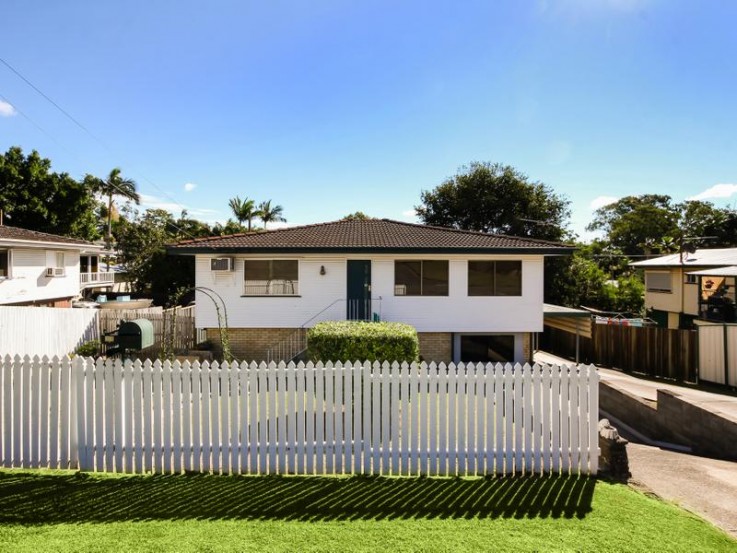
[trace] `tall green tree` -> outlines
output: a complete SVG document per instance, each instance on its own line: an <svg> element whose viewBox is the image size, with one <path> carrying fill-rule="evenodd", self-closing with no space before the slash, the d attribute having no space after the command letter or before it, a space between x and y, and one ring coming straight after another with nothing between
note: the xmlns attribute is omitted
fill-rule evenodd
<svg viewBox="0 0 737 553"><path fill-rule="evenodd" d="M112 238L112 219L114 203L114 197L120 197L138 204L140 203L140 196L137 191L137 185L135 181L128 178L124 178L121 174L121 169L116 167L108 175L104 180L98 177L88 174L84 177L84 182L92 191L101 195L107 198L107 231L106 236L109 243Z"/></svg>
<svg viewBox="0 0 737 553"><path fill-rule="evenodd" d="M286 222L286 220L283 216L283 207L280 205L271 206L271 200L267 200L259 204L258 212L258 216L264 224L264 229L266 229L269 222Z"/></svg>
<svg viewBox="0 0 737 553"><path fill-rule="evenodd" d="M630 255L659 255L678 251L687 243L695 246L712 248L737 246L737 212L730 208L718 208L709 202L697 201L690 201L674 204L671 197L667 195L644 194L639 196L628 196L597 210L587 229L604 231L604 241ZM706 239L699 237L711 237Z"/></svg>
<svg viewBox="0 0 737 553"><path fill-rule="evenodd" d="M569 201L557 194L548 186L540 182L530 180L526 175L508 165L475 162L463 168L455 175L431 190L424 190L421 194L421 205L414 207L421 221L426 224L485 232L551 240L562 240L568 237L567 225L570 214Z"/></svg>
<svg viewBox="0 0 737 553"><path fill-rule="evenodd" d="M187 218L185 212L179 219L175 219L169 212L159 209L150 209L141 214L135 213L128 218L121 218L120 224L116 226L116 239L121 262L131 280L133 292L153 298L155 305L164 305L181 289L194 287L194 259L189 256L168 256L165 245L180 240L209 235L209 229L203 223Z"/></svg>
<svg viewBox="0 0 737 553"><path fill-rule="evenodd" d="M59 173L51 171L51 161L42 157L34 150L26 156L20 147L12 147L0 157L0 209L3 213L4 224L44 232L88 240L96 240L99 236L96 226L95 212L97 202L89 189L66 173Z"/></svg>
<svg viewBox="0 0 737 553"><path fill-rule="evenodd" d="M647 194L639 196L628 196L596 210L592 221L586 228L590 231L603 231L608 242L628 255L637 255L659 253L668 248L671 238L679 235L679 211L668 195Z"/></svg>
<svg viewBox="0 0 737 553"><path fill-rule="evenodd" d="M247 228L249 232L252 230L252 221L255 217L259 217L259 210L256 209L255 201L247 197L242 200L237 196L229 200L229 205L237 221L242 224L247 222Z"/></svg>

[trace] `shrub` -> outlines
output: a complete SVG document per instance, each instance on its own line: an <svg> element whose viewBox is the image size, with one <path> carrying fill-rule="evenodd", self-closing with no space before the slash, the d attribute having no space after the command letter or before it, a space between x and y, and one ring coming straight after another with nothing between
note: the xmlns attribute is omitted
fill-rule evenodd
<svg viewBox="0 0 737 553"><path fill-rule="evenodd" d="M75 349L74 354L84 357L93 357L99 355L100 349L100 342L97 340L91 340L79 346Z"/></svg>
<svg viewBox="0 0 737 553"><path fill-rule="evenodd" d="M419 360L419 343L416 329L409 324L389 322L328 321L319 323L309 330L307 335L308 353L310 359L314 361L389 361L410 362Z"/></svg>

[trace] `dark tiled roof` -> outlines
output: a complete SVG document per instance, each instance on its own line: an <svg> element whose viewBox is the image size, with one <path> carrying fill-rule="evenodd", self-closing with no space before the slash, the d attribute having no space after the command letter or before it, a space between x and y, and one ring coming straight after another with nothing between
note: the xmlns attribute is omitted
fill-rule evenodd
<svg viewBox="0 0 737 553"><path fill-rule="evenodd" d="M179 254L208 253L255 253L278 252L302 253L317 252L421 252L425 253L476 252L480 253L497 252L564 254L569 253L574 249L570 245L540 240L467 231L380 219L364 220L347 220L265 231L183 241L169 246L170 253Z"/></svg>
<svg viewBox="0 0 737 553"><path fill-rule="evenodd" d="M87 246L92 246L92 243L80 239L72 238L9 226L0 225L0 240L17 240L38 242L64 244Z"/></svg>

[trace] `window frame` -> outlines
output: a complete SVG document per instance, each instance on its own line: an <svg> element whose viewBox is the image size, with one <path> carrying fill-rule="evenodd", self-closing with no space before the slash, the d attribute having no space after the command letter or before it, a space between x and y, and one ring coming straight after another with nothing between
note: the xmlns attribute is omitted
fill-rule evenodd
<svg viewBox="0 0 737 553"><path fill-rule="evenodd" d="M671 271L645 271L645 288L646 292L655 293L673 294L673 276ZM667 275L669 282L669 288L650 287L649 278L656 275Z"/></svg>
<svg viewBox="0 0 737 553"><path fill-rule="evenodd" d="M467 262L467 288L466 293L467 297L522 297L524 292L523 287L523 275L524 265L522 260L518 259L469 259ZM498 293L498 280L497 263L515 263L519 264L519 294L514 294ZM471 263L493 264L494 270L492 277L492 293L471 293Z"/></svg>
<svg viewBox="0 0 737 553"><path fill-rule="evenodd" d="M268 298L275 297L299 297L299 287L301 268L301 264L299 259L291 258L251 258L243 260L243 291L240 297L264 297ZM291 280L293 291L292 293L260 293L256 294L247 292L246 287L246 281L247 272L246 265L250 262L270 262L269 268L270 276L273 274L273 261L286 261L296 263L297 276L296 280ZM275 279L271 278L267 280L267 286L270 281ZM278 279L286 281L288 279Z"/></svg>
<svg viewBox="0 0 737 553"><path fill-rule="evenodd" d="M447 259L394 259L394 297L450 297L450 261ZM407 286L397 282L397 263L420 263L420 271L419 280L420 294L397 293L398 286ZM425 273L425 262L436 263L445 263L446 275L446 288L444 294L426 294L424 289Z"/></svg>

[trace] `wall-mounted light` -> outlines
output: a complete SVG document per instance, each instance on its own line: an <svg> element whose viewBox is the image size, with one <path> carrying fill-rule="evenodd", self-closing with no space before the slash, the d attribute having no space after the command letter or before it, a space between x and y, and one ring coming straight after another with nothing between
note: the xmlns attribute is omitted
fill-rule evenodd
<svg viewBox="0 0 737 553"><path fill-rule="evenodd" d="M320 269L320 275L324 276L326 274L326 270L323 264Z"/></svg>

